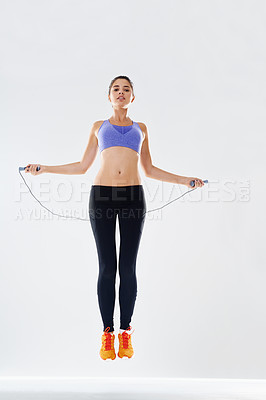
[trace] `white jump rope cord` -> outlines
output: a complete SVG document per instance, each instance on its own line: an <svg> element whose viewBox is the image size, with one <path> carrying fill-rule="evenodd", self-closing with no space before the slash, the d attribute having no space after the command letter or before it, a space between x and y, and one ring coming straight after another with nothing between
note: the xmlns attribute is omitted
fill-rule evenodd
<svg viewBox="0 0 266 400"><path fill-rule="evenodd" d="M55 213L43 205L35 196L30 189L20 171L26 169L23 167L19 167L19 172L21 176L29 190L32 195L39 203L39 204L47 210L54 215L55 215L66 218L73 218L86 221L88 221L91 219L86 219L77 217L69 216L66 215L66 216ZM162 209L164 207L177 200L186 194L197 189L198 188L194 188L182 194L182 195L166 204L161 207L151 210L146 211L143 215L146 213L158 210L158 209ZM190 183L192 187L194 182L195 181L191 181ZM203 182L208 183L208 180L204 180Z"/></svg>

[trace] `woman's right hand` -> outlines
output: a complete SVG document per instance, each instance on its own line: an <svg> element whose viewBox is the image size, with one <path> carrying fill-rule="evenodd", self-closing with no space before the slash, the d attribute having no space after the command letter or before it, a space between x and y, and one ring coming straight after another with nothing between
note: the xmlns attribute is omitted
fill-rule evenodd
<svg viewBox="0 0 266 400"><path fill-rule="evenodd" d="M25 173L29 172L30 173L33 175L39 175L43 173L44 171L44 166L43 166L39 164L28 164L25 168ZM36 170L37 168L38 165L40 168L40 170L38 171Z"/></svg>

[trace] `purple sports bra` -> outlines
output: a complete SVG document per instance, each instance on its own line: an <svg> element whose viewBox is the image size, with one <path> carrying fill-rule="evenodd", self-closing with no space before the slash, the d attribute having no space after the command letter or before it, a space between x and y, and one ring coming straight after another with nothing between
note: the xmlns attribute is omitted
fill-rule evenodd
<svg viewBox="0 0 266 400"><path fill-rule="evenodd" d="M118 146L127 147L132 149L140 154L140 151L143 139L143 134L139 124L133 121L133 124L129 126L124 126L114 125L109 122L109 120L105 120L100 127L98 131L98 146L101 153L105 148L114 146Z"/></svg>

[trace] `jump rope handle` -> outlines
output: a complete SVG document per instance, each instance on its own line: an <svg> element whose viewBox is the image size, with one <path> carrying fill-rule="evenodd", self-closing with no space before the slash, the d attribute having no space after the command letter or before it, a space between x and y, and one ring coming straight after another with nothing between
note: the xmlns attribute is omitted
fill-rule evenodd
<svg viewBox="0 0 266 400"><path fill-rule="evenodd" d="M190 186L194 187L195 185L195 180L191 180L190 182ZM203 180L204 183L208 183L208 180Z"/></svg>
<svg viewBox="0 0 266 400"><path fill-rule="evenodd" d="M26 167L19 167L19 171L21 171L25 170ZM39 171L40 170L40 166L37 166L36 171Z"/></svg>

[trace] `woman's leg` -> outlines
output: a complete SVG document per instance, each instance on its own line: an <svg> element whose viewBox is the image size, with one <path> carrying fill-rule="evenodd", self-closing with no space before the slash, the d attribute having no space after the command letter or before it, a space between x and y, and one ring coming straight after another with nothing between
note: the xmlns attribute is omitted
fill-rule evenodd
<svg viewBox="0 0 266 400"><path fill-rule="evenodd" d="M96 244L99 264L99 272L97 286L98 301L104 327L103 332L109 325L110 329L110 332L114 331L114 322L113 318L115 302L115 285L117 266L116 245L115 241L116 219L116 213L112 206L112 201L105 196L105 201L101 199L94 186L92 186L89 205L89 213L90 221ZM105 194L108 194L105 188Z"/></svg>
<svg viewBox="0 0 266 400"><path fill-rule="evenodd" d="M145 219L146 203L142 185L132 186L131 185L132 191L131 195L128 188L128 195L125 197L130 197L120 209L118 213L120 233L119 271L120 279L119 293L120 315L120 329L126 330L129 327L133 313L135 303L137 294L137 286L136 267L137 255Z"/></svg>

